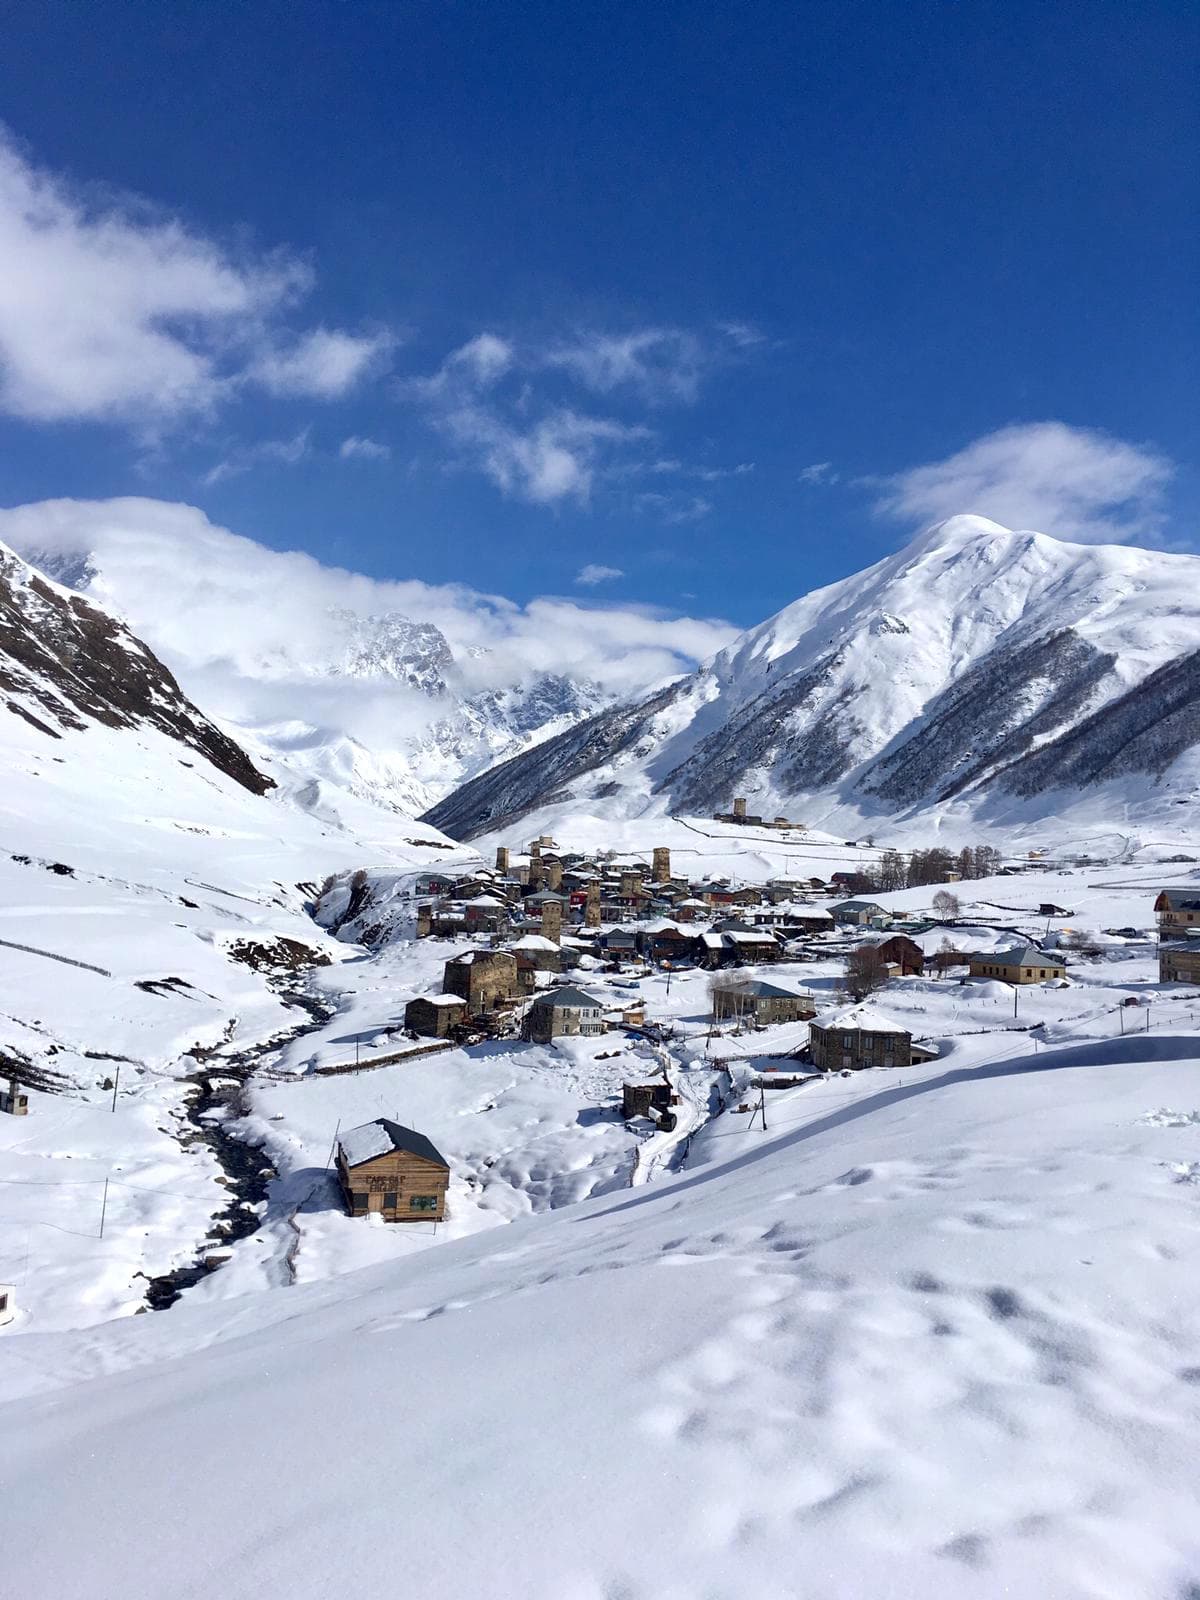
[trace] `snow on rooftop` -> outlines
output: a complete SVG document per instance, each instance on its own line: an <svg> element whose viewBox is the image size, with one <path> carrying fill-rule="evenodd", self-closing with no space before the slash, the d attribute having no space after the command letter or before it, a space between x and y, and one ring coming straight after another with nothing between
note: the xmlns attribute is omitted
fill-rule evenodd
<svg viewBox="0 0 1200 1600"><path fill-rule="evenodd" d="M816 1025L823 1028L838 1028L876 1033L910 1033L910 1029L894 1018L875 1008L864 1004L856 1004L816 1018Z"/></svg>
<svg viewBox="0 0 1200 1600"><path fill-rule="evenodd" d="M426 997L429 1003L438 1006L466 1006L466 1001L459 996L447 993L442 993L432 996Z"/></svg>
<svg viewBox="0 0 1200 1600"><path fill-rule="evenodd" d="M339 1141L346 1164L352 1167L393 1150L393 1139L382 1121L374 1121L349 1130L339 1135Z"/></svg>

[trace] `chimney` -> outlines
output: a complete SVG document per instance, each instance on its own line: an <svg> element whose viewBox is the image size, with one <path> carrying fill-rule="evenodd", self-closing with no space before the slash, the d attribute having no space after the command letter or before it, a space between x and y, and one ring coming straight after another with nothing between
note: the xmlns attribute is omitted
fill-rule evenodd
<svg viewBox="0 0 1200 1600"><path fill-rule="evenodd" d="M546 863L546 881L549 889L556 893L561 891L563 876L563 867L560 860L552 859Z"/></svg>
<svg viewBox="0 0 1200 1600"><path fill-rule="evenodd" d="M656 847L653 851L653 860L652 879L655 884L664 884L669 882L671 877L670 856L670 848Z"/></svg>
<svg viewBox="0 0 1200 1600"><path fill-rule="evenodd" d="M504 846L498 846L496 850L496 859L495 863L496 869L499 873L507 874L509 870L509 864L510 852L508 847Z"/></svg>
<svg viewBox="0 0 1200 1600"><path fill-rule="evenodd" d="M540 935L559 945L561 941L562 915L562 906L560 902L555 901L546 903L542 906Z"/></svg>
<svg viewBox="0 0 1200 1600"><path fill-rule="evenodd" d="M735 819L744 820L746 816L746 807L747 803L744 797L736 797L733 801L733 815Z"/></svg>

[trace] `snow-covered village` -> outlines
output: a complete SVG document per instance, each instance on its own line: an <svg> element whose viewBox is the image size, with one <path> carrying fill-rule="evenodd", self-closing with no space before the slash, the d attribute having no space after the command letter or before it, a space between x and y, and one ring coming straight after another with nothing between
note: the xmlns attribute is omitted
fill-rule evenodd
<svg viewBox="0 0 1200 1600"><path fill-rule="evenodd" d="M22 1600L311 1600L399 1586L441 1600L1200 1600L1200 548L1196 527L1192 106L1197 19L1162 0L1128 11L776 5L635 8L201 4L50 7L14 5L0 65L0 1384L1 1596Z"/></svg>

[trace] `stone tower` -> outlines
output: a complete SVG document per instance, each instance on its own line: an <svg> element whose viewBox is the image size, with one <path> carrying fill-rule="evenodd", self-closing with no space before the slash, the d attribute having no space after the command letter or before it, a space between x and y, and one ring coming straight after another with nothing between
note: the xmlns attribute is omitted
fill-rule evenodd
<svg viewBox="0 0 1200 1600"><path fill-rule="evenodd" d="M562 920L562 904L558 901L548 901L542 906L540 931L542 936L556 944L560 944L561 940Z"/></svg>
<svg viewBox="0 0 1200 1600"><path fill-rule="evenodd" d="M539 854L530 857L527 885L536 892L542 888L544 876L544 864Z"/></svg>
<svg viewBox="0 0 1200 1600"><path fill-rule="evenodd" d="M496 850L496 870L503 874L508 874L510 863L510 852L508 847L504 846L498 846Z"/></svg>
<svg viewBox="0 0 1200 1600"><path fill-rule="evenodd" d="M665 847L656 847L653 851L652 881L657 884L664 884L669 882L671 878L670 849Z"/></svg>
<svg viewBox="0 0 1200 1600"><path fill-rule="evenodd" d="M733 801L733 816L737 819L744 820L746 816L746 809L747 803L744 797L736 797Z"/></svg>
<svg viewBox="0 0 1200 1600"><path fill-rule="evenodd" d="M547 886L553 892L557 893L561 891L563 876L563 866L561 861L557 859L548 859L545 864Z"/></svg>
<svg viewBox="0 0 1200 1600"><path fill-rule="evenodd" d="M588 885L585 909L585 926L589 928L597 928L601 926L601 886L598 879L593 879Z"/></svg>

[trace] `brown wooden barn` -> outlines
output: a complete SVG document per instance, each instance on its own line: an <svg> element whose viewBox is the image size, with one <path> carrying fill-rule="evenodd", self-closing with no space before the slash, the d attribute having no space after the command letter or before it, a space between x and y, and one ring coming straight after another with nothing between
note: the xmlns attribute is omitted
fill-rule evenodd
<svg viewBox="0 0 1200 1600"><path fill-rule="evenodd" d="M347 1209L353 1217L380 1214L386 1222L441 1221L444 1217L450 1168L428 1137L384 1117L342 1133L338 1141L337 1174Z"/></svg>

